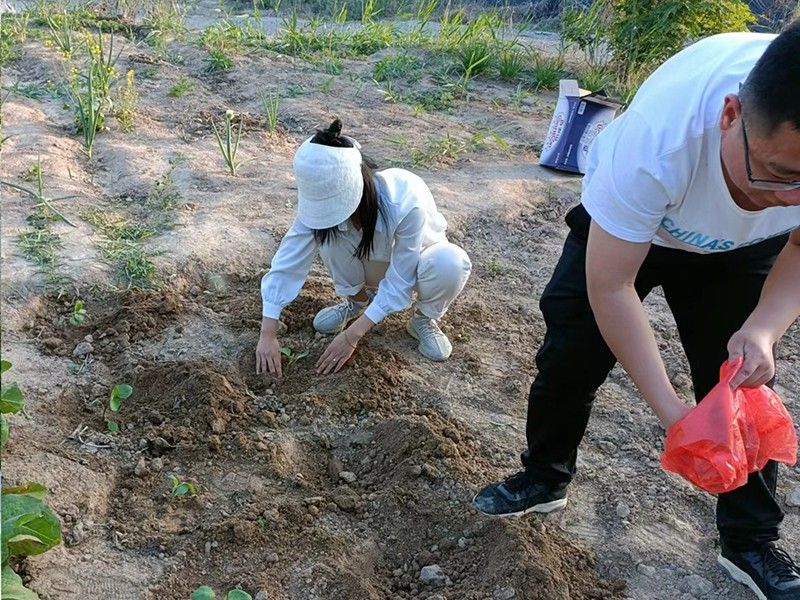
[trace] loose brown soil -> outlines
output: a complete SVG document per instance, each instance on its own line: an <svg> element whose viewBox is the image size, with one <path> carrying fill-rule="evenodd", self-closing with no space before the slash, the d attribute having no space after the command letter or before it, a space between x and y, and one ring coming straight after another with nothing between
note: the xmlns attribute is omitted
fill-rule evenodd
<svg viewBox="0 0 800 600"><path fill-rule="evenodd" d="M324 91L329 75L298 59L281 56L237 56L235 70L222 76L205 74L202 49L175 43L184 65L144 61L151 49L128 42L119 61L122 69L154 70L138 80L141 106L135 132L127 136L113 127L99 135L93 161L87 161L59 99L10 96L5 105L2 178L17 181L41 153L46 185L53 195L77 194L79 198L59 205L79 226L50 225L61 238L56 267L68 283L57 289L23 256L16 239L32 209L29 199L3 189L2 250L3 355L28 399L27 414L15 416L3 466L4 482L40 481L50 488L49 502L63 521L64 545L20 565L31 587L47 600L89 598L184 600L202 583L225 591L236 585L270 600L419 598L433 600L633 598L637 600L748 599L746 593L717 572L712 498L658 468L664 434L625 375L617 368L599 394L566 511L548 516L494 521L476 514L469 503L475 490L514 471L524 442L525 399L544 325L536 303L558 257L565 230L563 214L578 201L578 181L536 168L532 143L543 138L554 96L541 92L512 105L513 85L476 79L472 96L448 113L416 113L407 105L386 104L371 80L372 65L390 49L365 61L347 61L332 91ZM311 354L287 367L282 381L254 374L254 353L260 320L259 280L295 213L290 161L298 142L333 115L343 116L346 127L382 164L408 157L391 139L401 134L421 148L430 136L492 128L509 141L510 152L491 145L452 161L418 167L449 222L449 237L468 251L474 264L472 280L441 324L454 343L453 357L441 365L424 360L404 330L406 315L392 315L369 334L343 372L319 377L313 367L329 340L311 329L314 312L336 300L329 278L317 262L299 298L284 311L282 344ZM171 173L179 198L169 216L174 226L143 241L161 273L158 289L128 290L101 252L102 234L78 216L89 210L111 210L130 219L155 217L145 200L176 154L183 156ZM682 394L692 395L687 366L666 304L657 293L646 302L671 379ZM247 161L237 178L227 176L207 122L229 107L246 116L241 151ZM779 347L779 392L800 423L800 337L795 326ZM8 80L41 81L55 77L64 59L31 38L21 60L7 67ZM783 501L800 483L798 470L784 468L777 496L788 513L783 527L786 549L800 556L800 513ZM119 434L106 433L103 410L112 386L130 383L135 393L121 405ZM267 133L260 116L260 91L284 92L280 133ZM421 567L438 564L450 583L436 587L419 581ZM189 23L197 29L209 23L216 2L200 2ZM171 476L195 484L197 497L173 498ZM76 297L86 301L87 317L79 327L67 323ZM175 100L166 93L183 76L193 81L195 91ZM291 83L307 91L298 97L285 93ZM75 349L88 342L92 351L76 356Z"/></svg>

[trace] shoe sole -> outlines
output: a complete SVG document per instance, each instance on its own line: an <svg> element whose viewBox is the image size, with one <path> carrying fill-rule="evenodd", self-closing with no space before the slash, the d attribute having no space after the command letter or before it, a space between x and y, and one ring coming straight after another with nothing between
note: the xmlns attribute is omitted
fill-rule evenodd
<svg viewBox="0 0 800 600"><path fill-rule="evenodd" d="M426 358L435 362L443 362L447 360L450 356L444 358L438 357L432 357L422 352L421 345L418 345L417 350ZM411 326L411 322L409 320L406 325L406 330L411 337L416 340L419 341L418 337Z"/></svg>
<svg viewBox="0 0 800 600"><path fill-rule="evenodd" d="M510 513L497 514L487 513L475 507L480 513L492 517L498 517L498 518L522 516L529 513L534 512L542 514L547 514L564 508L567 504L567 497L545 503L537 504L522 511ZM477 493L473 498L473 506L475 506L474 501L477 496Z"/></svg>
<svg viewBox="0 0 800 600"><path fill-rule="evenodd" d="M764 594L758 587L750 576L729 560L724 557L720 554L717 559L718 564L727 572L729 576L737 582L746 586L755 593L759 600L767 600L767 598Z"/></svg>

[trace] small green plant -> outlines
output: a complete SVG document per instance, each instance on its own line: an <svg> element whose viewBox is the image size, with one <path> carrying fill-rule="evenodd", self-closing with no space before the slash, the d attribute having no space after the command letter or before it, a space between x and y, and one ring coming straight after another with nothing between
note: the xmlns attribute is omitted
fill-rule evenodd
<svg viewBox="0 0 800 600"><path fill-rule="evenodd" d="M608 67L600 65L591 65L578 74L578 80L581 87L593 92L601 90L608 91L608 87L613 83L615 79L614 72Z"/></svg>
<svg viewBox="0 0 800 600"><path fill-rule="evenodd" d="M114 34L112 29L109 38L109 45L106 53L102 28L100 28L96 39L87 40L89 49L90 67L90 72L93 76L91 81L96 88L95 93L107 109L112 107L110 91L112 83L118 76L115 66L123 49L120 49L114 57Z"/></svg>
<svg viewBox="0 0 800 600"><path fill-rule="evenodd" d="M239 166L241 166L241 162L237 161L237 154L242 130L243 122L240 118L238 132L234 133L234 127L233 123L234 113L232 110L227 110L225 114L225 124L222 134L212 120L212 125L216 138L220 150L231 175L236 176Z"/></svg>
<svg viewBox="0 0 800 600"><path fill-rule="evenodd" d="M226 51L219 49L214 49L209 51L209 54L206 60L206 71L210 73L230 70L233 66L233 61L229 55L224 52Z"/></svg>
<svg viewBox="0 0 800 600"><path fill-rule="evenodd" d="M172 87L168 92L168 96L174 98L179 98L194 88L194 84L189 80L185 78L180 78Z"/></svg>
<svg viewBox="0 0 800 600"><path fill-rule="evenodd" d="M511 105L518 109L521 108L522 104L526 97L530 96L530 93L526 90L524 88L522 83L519 83L515 89L509 97L509 101Z"/></svg>
<svg viewBox="0 0 800 600"><path fill-rule="evenodd" d="M497 62L497 68L501 78L508 80L517 80L523 69L523 56L521 52L515 49L507 49L502 52Z"/></svg>
<svg viewBox="0 0 800 600"><path fill-rule="evenodd" d="M404 53L393 56L388 56L381 59L376 63L373 69L373 79L377 82L391 81L397 78L413 74L418 78L419 72L422 66L422 61L418 58Z"/></svg>
<svg viewBox="0 0 800 600"><path fill-rule="evenodd" d="M110 262L116 265L119 276L126 284L127 290L133 287L142 288L154 287L157 270L148 253L141 246L141 241L151 236L156 232L152 227L139 223L130 223L120 216L108 211L85 211L80 217L101 230L106 239L102 241L100 247L105 258Z"/></svg>
<svg viewBox="0 0 800 600"><path fill-rule="evenodd" d="M47 15L46 19L50 35L50 39L46 41L58 48L66 58L71 58L75 52L79 42L74 34L72 15L66 13L59 15Z"/></svg>
<svg viewBox="0 0 800 600"><path fill-rule="evenodd" d="M36 181L41 177L41 165L39 161L35 162L21 175L21 179L27 182Z"/></svg>
<svg viewBox="0 0 800 600"><path fill-rule="evenodd" d="M335 81L335 77L328 77L319 84L318 87L319 92L323 94L327 94L331 92L333 88L333 85Z"/></svg>
<svg viewBox="0 0 800 600"><path fill-rule="evenodd" d="M273 132L276 130L277 126L279 110L280 96L273 93L263 94L261 96L262 104L264 109L267 121L267 127L269 132Z"/></svg>
<svg viewBox="0 0 800 600"><path fill-rule="evenodd" d="M0 586L3 598L11 600L38 600L39 596L24 586L21 578L11 567L9 563L11 558L19 559L28 556L38 555L61 543L60 521L43 501L48 490L43 485L31 482L18 486L3 486L0 502L0 529L3 533L0 537L0 549L1 563ZM0 360L0 369L3 381L0 385L0 452L5 449L9 435L9 426L5 415L21 412L24 408L24 396L16 383L6 383L5 373L12 367L10 361Z"/></svg>
<svg viewBox="0 0 800 600"><path fill-rule="evenodd" d="M144 10L143 23L150 31L145 40L149 45L153 47L162 55L166 55L169 36L172 35L177 38L181 38L186 30L185 24L186 4L177 0L160 0L155 2L148 2L149 6Z"/></svg>
<svg viewBox="0 0 800 600"><path fill-rule="evenodd" d="M84 150L91 160L96 133L103 128L105 120L104 113L104 98L98 95L94 79L94 69L90 67L85 78L86 84L82 86L76 70L72 72L70 83L70 94L72 99L76 122L79 132L83 134Z"/></svg>
<svg viewBox="0 0 800 600"><path fill-rule="evenodd" d="M23 56L19 46L26 39L28 32L29 15L27 11L20 14L12 14L4 11L3 17L0 21L0 67L1 67L12 61L18 60Z"/></svg>
<svg viewBox="0 0 800 600"><path fill-rule="evenodd" d="M463 76L465 81L469 81L474 77L483 72L489 67L492 55L492 51L488 43L483 40L475 40L457 51L457 56L463 71Z"/></svg>
<svg viewBox="0 0 800 600"><path fill-rule="evenodd" d="M17 241L25 256L44 270L50 276L55 269L56 263L56 249L61 246L61 239L59 235L51 232L47 229L41 228L35 228L31 230L20 232L17 237Z"/></svg>
<svg viewBox="0 0 800 600"><path fill-rule="evenodd" d="M208 586L202 586L194 591L191 596L191 600L216 600L215 592ZM252 596L245 592L239 589L232 589L220 600L252 600Z"/></svg>
<svg viewBox="0 0 800 600"><path fill-rule="evenodd" d="M78 326L82 324L85 319L86 315L85 303L81 300L76 300L74 304L72 309L72 313L68 321L70 325L74 326Z"/></svg>
<svg viewBox="0 0 800 600"><path fill-rule="evenodd" d="M8 439L9 431L9 427L5 414L15 414L23 410L24 406L24 398L20 389L16 383L5 383L6 377L2 376L3 382L0 386L0 451L5 448ZM0 375L4 374L13 365L8 361L2 359L0 369Z"/></svg>
<svg viewBox="0 0 800 600"><path fill-rule="evenodd" d="M310 350L306 349L299 352L292 351L294 350L287 346L280 349L281 354L285 355L288 361L286 366L291 366L299 360L306 357L310 354Z"/></svg>
<svg viewBox="0 0 800 600"><path fill-rule="evenodd" d="M113 433L119 431L119 422L105 418L106 413L106 409L114 413L118 413L120 409L122 401L130 397L133 392L132 386L125 384L117 384L112 389L110 393L108 402L103 412L103 418L106 422L108 430Z"/></svg>
<svg viewBox="0 0 800 600"><path fill-rule="evenodd" d="M501 276L505 273L505 268L496 258L492 257L488 262L486 267L488 274L491 278L496 278Z"/></svg>
<svg viewBox="0 0 800 600"><path fill-rule="evenodd" d="M287 86L286 91L286 96L290 98L294 98L305 95L308 93L307 89L302 84L296 83L292 83Z"/></svg>
<svg viewBox="0 0 800 600"><path fill-rule="evenodd" d="M134 86L134 70L128 70L126 77L126 84L117 103L116 118L122 130L127 133L133 131L135 124L135 118L138 101L138 95Z"/></svg>
<svg viewBox="0 0 800 600"><path fill-rule="evenodd" d="M7 186L30 195L36 202L35 210L43 212L46 219L52 213L73 227L76 225L59 211L53 207L52 202L73 198L76 197L73 195L63 196L55 198L50 198L45 195L43 189L43 178L40 157L37 157L37 161L29 172L36 177L36 189L34 190L6 181L0 181L0 183Z"/></svg>
<svg viewBox="0 0 800 600"><path fill-rule="evenodd" d="M536 55L534 59L534 65L531 71L531 82L533 86L539 89L554 89L558 87L560 80L564 74L564 63L563 59L560 55L554 56Z"/></svg>
<svg viewBox="0 0 800 600"><path fill-rule="evenodd" d="M193 497L197 495L195 486L193 483L186 481L182 481L174 475L169 476L171 483L171 493L173 498Z"/></svg>

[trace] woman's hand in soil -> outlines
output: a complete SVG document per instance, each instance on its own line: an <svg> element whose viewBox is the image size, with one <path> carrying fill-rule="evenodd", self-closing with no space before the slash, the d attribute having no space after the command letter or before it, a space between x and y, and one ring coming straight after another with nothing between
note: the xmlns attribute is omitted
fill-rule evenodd
<svg viewBox="0 0 800 600"><path fill-rule="evenodd" d="M265 317L262 322L261 334L256 349L256 373L259 374L268 372L274 374L278 377L282 377L282 368L280 346L277 337L277 321Z"/></svg>
<svg viewBox="0 0 800 600"><path fill-rule="evenodd" d="M770 332L754 327L745 326L734 334L730 339L727 347L729 354L729 360L734 360L740 357L744 358L742 366L731 381L731 387L756 387L766 383L771 380L775 373L775 366L773 354L773 346L775 342Z"/></svg>
<svg viewBox="0 0 800 600"><path fill-rule="evenodd" d="M329 345L316 363L317 373L320 374L336 373L342 368L352 355L356 347L356 345L345 330L338 334Z"/></svg>

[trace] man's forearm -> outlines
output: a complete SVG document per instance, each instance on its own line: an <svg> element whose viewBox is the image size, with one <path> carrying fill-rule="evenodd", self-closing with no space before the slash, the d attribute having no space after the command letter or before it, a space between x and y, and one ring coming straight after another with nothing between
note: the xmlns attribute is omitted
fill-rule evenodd
<svg viewBox="0 0 800 600"><path fill-rule="evenodd" d="M685 405L677 396L668 378L646 313L633 285L625 284L613 289L589 289L590 302L599 328L607 344L623 367L633 380L648 404L666 427L686 412Z"/></svg>

